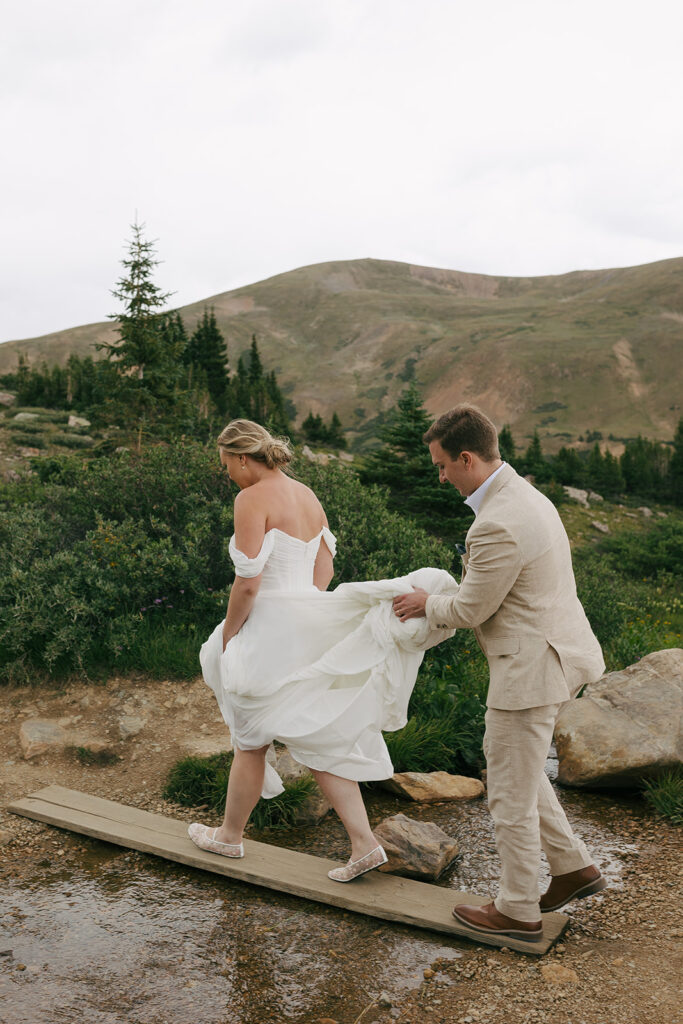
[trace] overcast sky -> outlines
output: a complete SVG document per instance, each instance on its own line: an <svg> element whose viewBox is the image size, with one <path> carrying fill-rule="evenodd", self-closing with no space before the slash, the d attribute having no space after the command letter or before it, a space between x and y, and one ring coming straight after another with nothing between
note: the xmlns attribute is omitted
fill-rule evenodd
<svg viewBox="0 0 683 1024"><path fill-rule="evenodd" d="M643 263L683 255L682 4L677 0L242 0L26 0L4 7L0 44L0 223L0 342L104 319L119 307L111 295L136 211L163 262L157 279L178 306L310 263L371 257L494 274L531 275Z"/></svg>

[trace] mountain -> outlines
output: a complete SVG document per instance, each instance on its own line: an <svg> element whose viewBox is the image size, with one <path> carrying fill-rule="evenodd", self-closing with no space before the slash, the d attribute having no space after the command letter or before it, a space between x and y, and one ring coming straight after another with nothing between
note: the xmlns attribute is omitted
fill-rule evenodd
<svg viewBox="0 0 683 1024"><path fill-rule="evenodd" d="M328 418L335 409L359 445L370 438L408 380L414 379L422 390L428 410L436 415L459 401L472 401L487 411L498 425L509 423L520 445L537 428L548 452L589 432L600 431L617 451L620 439L641 435L669 440L682 413L680 378L676 373L683 355L683 258L634 267L525 278L496 277L368 259L308 266L180 308L190 331L206 307L213 307L233 364L255 334L267 368L275 370L283 390L296 403L299 422L311 410ZM37 338L0 344L0 374L13 369L21 352L32 362L64 363L71 352L86 354L95 343L115 336L111 322L83 326Z"/></svg>

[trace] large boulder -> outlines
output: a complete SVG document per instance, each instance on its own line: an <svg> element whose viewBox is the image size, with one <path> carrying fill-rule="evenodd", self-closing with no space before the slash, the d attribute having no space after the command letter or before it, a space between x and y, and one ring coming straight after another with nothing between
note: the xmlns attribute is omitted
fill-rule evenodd
<svg viewBox="0 0 683 1024"><path fill-rule="evenodd" d="M413 820L399 813L381 822L373 831L385 850L389 861L378 870L390 873L425 880L436 880L457 856L459 852L457 841L446 834L437 824Z"/></svg>
<svg viewBox="0 0 683 1024"><path fill-rule="evenodd" d="M652 653L624 670L607 674L595 683L589 685L580 699L570 702L562 709L555 726L555 743L559 760L558 783L569 786L600 788L636 788L642 779L653 778L680 763L683 758L683 745L680 723L683 700L683 649L668 649Z"/></svg>
<svg viewBox="0 0 683 1024"><path fill-rule="evenodd" d="M416 802L427 803L444 801L476 799L484 795L484 784L480 779L452 775L446 772L438 772L422 773L414 772L396 773L390 778L382 782L382 787Z"/></svg>

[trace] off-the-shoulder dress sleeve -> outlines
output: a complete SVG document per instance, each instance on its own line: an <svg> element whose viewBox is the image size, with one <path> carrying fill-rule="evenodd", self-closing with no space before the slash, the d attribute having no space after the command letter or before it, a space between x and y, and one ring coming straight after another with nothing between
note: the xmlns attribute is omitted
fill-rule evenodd
<svg viewBox="0 0 683 1024"><path fill-rule="evenodd" d="M336 553L336 538L328 527L323 527L321 533L322 536L333 558Z"/></svg>
<svg viewBox="0 0 683 1024"><path fill-rule="evenodd" d="M260 575L272 551L274 543L274 534L270 531L265 534L259 554L253 558L248 557L236 547L234 533L230 540L229 547L229 553L235 567L236 576L244 578L252 578Z"/></svg>

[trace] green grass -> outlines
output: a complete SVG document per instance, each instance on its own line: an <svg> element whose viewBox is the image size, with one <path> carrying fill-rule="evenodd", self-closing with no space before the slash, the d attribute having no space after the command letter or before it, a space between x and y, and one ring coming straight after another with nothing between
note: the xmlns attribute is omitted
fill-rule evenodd
<svg viewBox="0 0 683 1024"><path fill-rule="evenodd" d="M101 751L94 751L86 746L78 746L70 748L76 759L79 763L85 766L107 767L116 763L121 759L117 755L110 751L105 750Z"/></svg>
<svg viewBox="0 0 683 1024"><path fill-rule="evenodd" d="M217 813L223 812L233 754L227 752L206 757L188 757L176 763L171 769L163 794L164 798L187 807L208 808ZM299 810L316 788L313 776L304 776L285 784L284 792L275 798L259 800L250 817L250 823L257 829L289 827L295 823Z"/></svg>
<svg viewBox="0 0 683 1024"><path fill-rule="evenodd" d="M644 785L644 795L646 800L655 810L668 819L675 825L683 825L683 770L678 767L667 772L656 779L646 781Z"/></svg>

